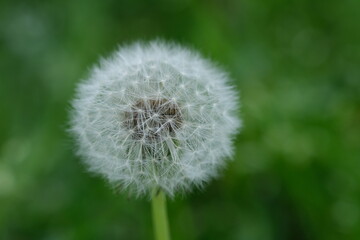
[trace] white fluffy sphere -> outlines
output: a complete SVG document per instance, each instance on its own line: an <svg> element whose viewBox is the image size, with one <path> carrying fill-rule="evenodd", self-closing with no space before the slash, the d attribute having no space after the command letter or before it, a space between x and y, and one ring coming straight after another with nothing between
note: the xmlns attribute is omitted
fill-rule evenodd
<svg viewBox="0 0 360 240"><path fill-rule="evenodd" d="M73 102L71 129L78 141L79 153L90 171L102 175L114 186L137 195L149 194L153 189L159 187L171 196L180 191L188 190L193 186L200 186L216 175L232 152L232 138L242 124L237 115L238 101L237 94L228 84L229 80L227 75L208 61L202 58L198 54L177 45L156 41L148 44L138 43L121 48L109 58L102 60L98 66L92 69L90 76L79 85L76 98Z"/></svg>

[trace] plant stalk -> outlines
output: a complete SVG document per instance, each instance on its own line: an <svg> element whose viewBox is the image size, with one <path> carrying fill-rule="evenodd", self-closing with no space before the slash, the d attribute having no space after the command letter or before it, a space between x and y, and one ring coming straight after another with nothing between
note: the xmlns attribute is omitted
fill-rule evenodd
<svg viewBox="0 0 360 240"><path fill-rule="evenodd" d="M152 195L152 205L153 225L154 229L155 237L156 240L170 240L169 224L168 223L166 204L166 197L164 193L161 189L157 188L155 188Z"/></svg>

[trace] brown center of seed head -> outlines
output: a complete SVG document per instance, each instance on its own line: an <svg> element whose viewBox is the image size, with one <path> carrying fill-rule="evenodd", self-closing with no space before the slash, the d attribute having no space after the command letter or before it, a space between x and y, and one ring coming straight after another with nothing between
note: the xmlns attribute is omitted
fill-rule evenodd
<svg viewBox="0 0 360 240"><path fill-rule="evenodd" d="M138 140L142 140L146 142L162 141L167 137L171 137L175 136L175 131L181 127L182 122L182 118L180 110L178 105L174 102L167 99L140 99L134 103L129 111L125 112L125 125L131 132L132 138Z"/></svg>

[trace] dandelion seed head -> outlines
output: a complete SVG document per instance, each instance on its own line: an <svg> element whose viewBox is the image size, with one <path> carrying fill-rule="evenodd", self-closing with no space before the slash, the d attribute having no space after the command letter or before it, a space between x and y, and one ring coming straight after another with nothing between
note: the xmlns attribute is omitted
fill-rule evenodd
<svg viewBox="0 0 360 240"><path fill-rule="evenodd" d="M189 190L195 186L201 186L217 175L221 168L232 154L232 139L242 125L238 115L238 96L229 84L228 75L194 52L174 44L155 41L148 44L138 43L120 48L111 57L102 60L98 66L93 68L88 78L79 84L73 106L71 122L71 131L77 139L79 154L90 171L101 175L117 188L138 196L150 194L153 188L160 187L170 196Z"/></svg>

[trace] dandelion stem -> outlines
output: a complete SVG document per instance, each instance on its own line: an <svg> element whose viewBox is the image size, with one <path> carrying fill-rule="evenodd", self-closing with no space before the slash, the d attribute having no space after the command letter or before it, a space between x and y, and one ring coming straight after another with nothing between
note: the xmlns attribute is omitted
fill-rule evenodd
<svg viewBox="0 0 360 240"><path fill-rule="evenodd" d="M156 240L170 240L169 226L168 222L166 204L166 197L164 193L161 189L156 188L153 190L152 199L152 208L153 222L155 237Z"/></svg>

